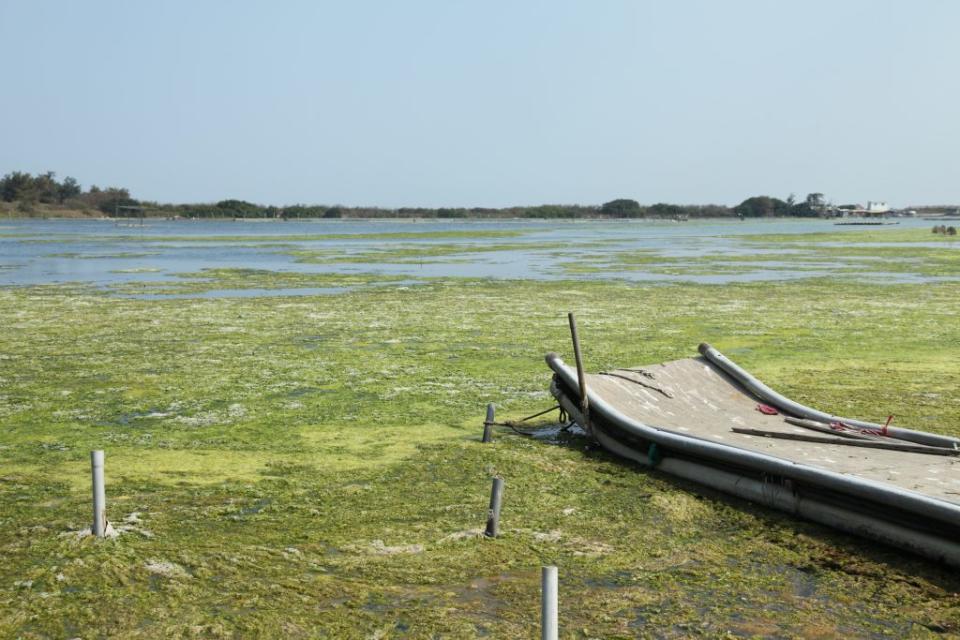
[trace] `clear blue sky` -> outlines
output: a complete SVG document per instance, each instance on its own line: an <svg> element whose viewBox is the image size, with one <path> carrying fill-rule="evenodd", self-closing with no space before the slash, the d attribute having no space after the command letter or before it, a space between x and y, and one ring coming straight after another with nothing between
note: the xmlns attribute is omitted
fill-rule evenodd
<svg viewBox="0 0 960 640"><path fill-rule="evenodd" d="M546 203L598 203L621 196L652 202L735 204L749 195L823 192L836 203L888 200L893 204L960 202L960 2L949 0L714 1L696 0L484 1L181 1L135 2L0 0L0 172L54 170L84 184L127 186L136 197L167 202L210 201L234 197L262 203L317 203L358 205L491 206Z"/></svg>

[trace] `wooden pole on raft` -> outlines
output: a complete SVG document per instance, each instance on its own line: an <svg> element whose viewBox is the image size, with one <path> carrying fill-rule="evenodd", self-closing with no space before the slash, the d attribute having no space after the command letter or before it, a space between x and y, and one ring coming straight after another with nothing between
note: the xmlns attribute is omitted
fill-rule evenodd
<svg viewBox="0 0 960 640"><path fill-rule="evenodd" d="M589 405L587 394L587 390L585 373L583 365L579 339L576 321L573 312L569 312L568 317L573 345L579 385L581 400L580 408L584 419L588 424L580 425L585 429L589 429Z"/></svg>
<svg viewBox="0 0 960 640"><path fill-rule="evenodd" d="M541 640L558 640L558 570L556 566L542 566L541 589L542 608L541 613Z"/></svg>
<svg viewBox="0 0 960 640"><path fill-rule="evenodd" d="M489 443L492 439L492 428L495 421L495 408L493 403L489 403L487 407L482 440L483 443Z"/></svg>
<svg viewBox="0 0 960 640"><path fill-rule="evenodd" d="M498 476L493 479L485 536L493 538L497 537L499 530L499 522L504 484L504 480Z"/></svg>

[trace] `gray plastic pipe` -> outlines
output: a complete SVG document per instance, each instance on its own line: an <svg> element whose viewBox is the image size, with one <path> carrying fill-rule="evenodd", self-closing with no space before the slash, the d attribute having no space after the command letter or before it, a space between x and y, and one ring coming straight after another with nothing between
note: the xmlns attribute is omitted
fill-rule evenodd
<svg viewBox="0 0 960 640"><path fill-rule="evenodd" d="M891 485L867 481L862 479L731 446L716 443L689 435L683 435L649 426L627 417L601 397L588 389L593 415L601 415L616 427L641 438L690 455L744 466L757 471L778 475L905 510L946 523L960 528L960 506L955 505ZM578 388L575 374L556 354L549 354L546 361L571 389Z"/></svg>
<svg viewBox="0 0 960 640"><path fill-rule="evenodd" d="M882 429L884 425L853 419L840 417L811 408L791 400L771 389L717 350L706 343L700 343L698 350L703 356L743 386L761 401L793 415L828 423L839 422L859 428ZM897 438L927 445L951 448L955 446L960 447L960 439L909 429L891 426L886 429L890 435Z"/></svg>
<svg viewBox="0 0 960 640"><path fill-rule="evenodd" d="M104 476L104 452L101 450L91 451L92 486L93 508L93 516L92 533L97 537L104 537L106 531L107 521L106 516Z"/></svg>
<svg viewBox="0 0 960 640"><path fill-rule="evenodd" d="M499 524L504 484L503 478L498 477L494 477L492 483L491 494L488 512L488 517L485 532L486 537L496 538L499 533Z"/></svg>
<svg viewBox="0 0 960 640"><path fill-rule="evenodd" d="M492 439L492 428L495 421L495 407L493 403L488 403L486 411L486 417L484 423L483 433L481 443L489 443Z"/></svg>
<svg viewBox="0 0 960 640"><path fill-rule="evenodd" d="M765 483L693 462L666 456L656 465L658 470L762 505L792 514L846 532L876 540L960 568L960 545L946 539L914 530L867 515L798 496L780 485ZM593 436L602 447L619 456L650 467L650 460L646 455L623 444L608 435L595 425ZM574 403L560 393L559 402L575 421L580 417Z"/></svg>
<svg viewBox="0 0 960 640"><path fill-rule="evenodd" d="M558 640L558 570L556 566L543 566L541 580L541 597L542 601L541 616L541 640Z"/></svg>

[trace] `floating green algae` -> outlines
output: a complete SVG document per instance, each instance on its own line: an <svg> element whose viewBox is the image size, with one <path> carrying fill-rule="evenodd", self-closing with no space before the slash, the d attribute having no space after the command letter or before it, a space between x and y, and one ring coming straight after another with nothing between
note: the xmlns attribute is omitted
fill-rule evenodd
<svg viewBox="0 0 960 640"><path fill-rule="evenodd" d="M298 262L319 264L342 263L358 263L367 264L390 263L397 264L410 263L414 264L439 258L443 258L442 262L449 263L449 256L471 256L475 254L510 251L527 251L533 249L540 251L565 247L566 243L557 242L551 243L539 243L534 247L527 243L491 243L449 244L431 243L392 245L388 247L366 251L350 252L345 249L298 249L283 252L297 258Z"/></svg>
<svg viewBox="0 0 960 640"><path fill-rule="evenodd" d="M960 246L955 237L933 234L923 229L885 230L727 236L726 240L746 243L740 247L721 243L716 246L703 246L698 253L672 254L669 246L659 249L619 249L615 247L558 263L559 270L568 275L583 275L644 273L692 278L730 274L764 273L766 280L777 279L770 274L810 272L812 277L827 275L863 279L889 278L891 274L919 280L942 279L960 279Z"/></svg>
<svg viewBox="0 0 960 640"><path fill-rule="evenodd" d="M930 221L930 228L893 229L885 227L839 231L827 231L811 233L779 234L761 234L738 237L752 241L778 243L815 243L826 242L849 243L903 243L934 242L948 245L952 243L960 244L957 236L950 236L931 232L934 226L939 226L936 221Z"/></svg>
<svg viewBox="0 0 960 640"><path fill-rule="evenodd" d="M84 241L108 245L112 243L137 243L147 245L159 243L181 243L230 244L241 243L272 246L279 242L348 241L403 240L482 239L515 238L531 233L530 229L502 230L479 229L460 230L336 233L293 233L272 235L236 234L160 235L125 234L98 235L92 234L83 236ZM0 235L0 237L17 238L25 237L21 242L42 243L57 243L75 238L68 234L54 234L43 237L36 237L31 234L13 233Z"/></svg>
<svg viewBox="0 0 960 640"><path fill-rule="evenodd" d="M955 365L960 335L960 283L872 285L825 278L778 284L646 285L623 282L439 280L408 286L384 286L380 276L350 275L343 281L356 287L334 296L149 301L114 297L76 286L0 289L0 455L0 637L111 637L533 637L537 626L539 566L556 562L561 571L561 620L564 637L927 637L960 631L960 577L934 564L617 461L576 436L531 441L504 431L491 446L478 443L485 403L496 402L500 417L519 417L551 405L544 352L570 353L565 311L577 312L587 365L593 370L693 356L700 341L709 341L784 394L831 411L877 420L893 412L899 424L953 434L960 432L960 376ZM96 541L69 535L89 520L88 453L106 449L109 519L132 528L115 540ZM317 286L316 276L219 269L183 279L185 286L211 288ZM492 474L506 478L501 539L480 536Z"/></svg>

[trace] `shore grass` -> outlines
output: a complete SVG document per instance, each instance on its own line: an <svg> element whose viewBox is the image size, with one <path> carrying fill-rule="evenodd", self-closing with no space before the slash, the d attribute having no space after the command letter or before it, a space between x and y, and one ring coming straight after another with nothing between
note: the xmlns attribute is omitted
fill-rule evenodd
<svg viewBox="0 0 960 640"><path fill-rule="evenodd" d="M656 285L619 282L440 280L402 287L382 285L382 276L323 276L220 270L185 279L184 287L210 288L316 286L321 281L355 287L335 296L147 301L114 297L78 286L0 289L0 455L0 637L251 637L409 638L535 637L538 617L538 568L547 562L560 565L562 636L574 638L659 637L939 637L960 632L960 577L946 568L618 461L573 434L531 439L502 431L491 446L478 443L485 403L496 402L499 417L519 417L551 405L544 352L569 353L565 311L577 311L587 365L593 370L693 356L700 341L709 341L778 390L800 401L842 414L878 420L894 412L900 425L960 435L960 375L956 367L960 283L878 285L819 278L780 284ZM112 541L73 536L89 522L88 454L92 448L106 449L109 518L127 531ZM507 480L501 539L478 536L485 518L490 479L496 473Z"/></svg>

